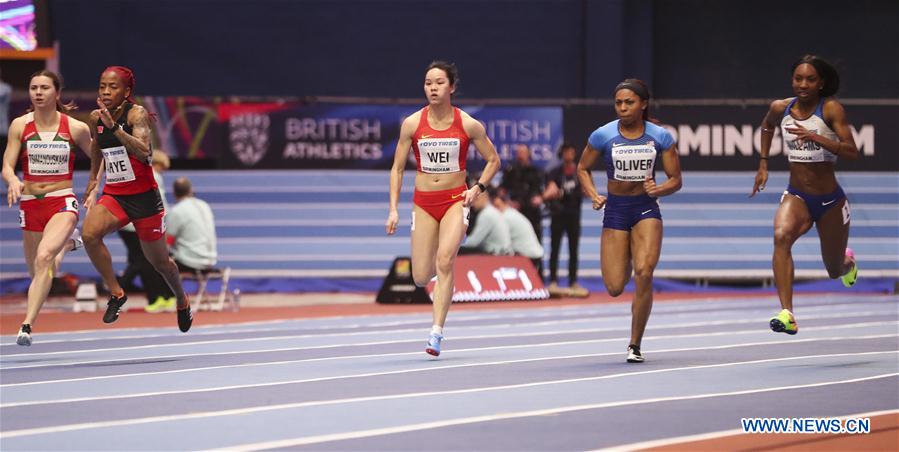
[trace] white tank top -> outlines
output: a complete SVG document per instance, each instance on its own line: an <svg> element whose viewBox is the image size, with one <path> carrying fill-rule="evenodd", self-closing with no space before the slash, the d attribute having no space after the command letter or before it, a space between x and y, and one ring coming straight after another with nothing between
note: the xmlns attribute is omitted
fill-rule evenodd
<svg viewBox="0 0 899 452"><path fill-rule="evenodd" d="M800 125L812 132L831 140L839 141L837 135L825 122L823 118L823 108L824 98L820 101L814 113L804 120L796 119L790 115L790 111L797 99L793 98L787 107L781 122L781 132L784 143L784 147L790 162L806 163L819 162L836 162L837 155L823 148L820 144L809 141L800 144L795 135L787 131L788 127L792 128L796 124Z"/></svg>

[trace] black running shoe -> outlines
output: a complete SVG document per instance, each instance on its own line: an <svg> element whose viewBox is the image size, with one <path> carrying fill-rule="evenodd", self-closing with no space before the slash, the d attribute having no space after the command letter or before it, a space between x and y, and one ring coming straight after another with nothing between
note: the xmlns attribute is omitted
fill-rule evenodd
<svg viewBox="0 0 899 452"><path fill-rule="evenodd" d="M127 300L127 296L123 294L121 297L116 297L112 295L109 296L109 300L107 304L107 308L103 317L103 322L108 324L113 323L119 318L119 314L123 305L124 305Z"/></svg>
<svg viewBox="0 0 899 452"><path fill-rule="evenodd" d="M178 309L177 312L178 325L181 332L188 332L192 325L193 318L191 310L189 306L183 309Z"/></svg>
<svg viewBox="0 0 899 452"><path fill-rule="evenodd" d="M627 363L641 363L645 361L640 349L640 346L634 344L628 345Z"/></svg>

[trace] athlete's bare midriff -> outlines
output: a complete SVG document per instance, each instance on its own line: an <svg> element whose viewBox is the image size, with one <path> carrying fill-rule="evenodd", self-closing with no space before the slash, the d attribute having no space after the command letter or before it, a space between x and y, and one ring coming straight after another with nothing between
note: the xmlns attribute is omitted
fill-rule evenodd
<svg viewBox="0 0 899 452"><path fill-rule="evenodd" d="M835 175L833 162L815 162L813 163L790 163L790 185L796 189L811 195L823 195L831 193L835 191L838 185Z"/></svg>
<svg viewBox="0 0 899 452"><path fill-rule="evenodd" d="M62 180L60 181L45 182L29 181L24 181L24 187L23 194L30 195L41 195L63 189L72 188L72 180Z"/></svg>
<svg viewBox="0 0 899 452"><path fill-rule="evenodd" d="M427 191L436 191L452 189L466 184L466 171L458 171L453 173L441 174L437 174L417 172L415 182L415 186L416 190Z"/></svg>
<svg viewBox="0 0 899 452"><path fill-rule="evenodd" d="M637 196L645 193L644 183L641 181L637 182L627 181L609 180L608 183L607 189L610 194L621 196Z"/></svg>

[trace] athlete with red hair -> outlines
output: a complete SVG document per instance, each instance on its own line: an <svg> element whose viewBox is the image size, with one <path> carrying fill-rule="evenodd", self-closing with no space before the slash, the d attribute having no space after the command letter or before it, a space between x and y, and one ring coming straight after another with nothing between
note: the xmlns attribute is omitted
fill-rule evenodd
<svg viewBox="0 0 899 452"><path fill-rule="evenodd" d="M97 103L99 108L91 113L91 132L94 137L90 177L85 196L85 200L96 198L101 164L105 162L105 186L96 206L88 211L83 227L83 236L85 248L93 263L111 292L103 320L106 324L115 322L127 298L114 273L111 256L101 238L129 223L134 224L144 255L171 288L177 299L177 314L179 329L186 333L192 325L192 315L188 298L183 289L178 268L169 255L165 239L164 210L161 197L152 172L151 161L152 151L150 142L151 118L148 112L134 101L135 76L129 68L112 65L101 73Z"/></svg>

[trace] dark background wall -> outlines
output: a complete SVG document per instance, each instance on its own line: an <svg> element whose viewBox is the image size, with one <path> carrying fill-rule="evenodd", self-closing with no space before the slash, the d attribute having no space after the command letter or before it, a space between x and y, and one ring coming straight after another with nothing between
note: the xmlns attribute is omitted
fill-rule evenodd
<svg viewBox="0 0 899 452"><path fill-rule="evenodd" d="M263 0L47 0L51 32L60 45L60 64L70 89L93 90L100 71L111 63L131 66L136 72L140 94L173 95L234 95L419 97L423 68L435 57L455 61L461 69L460 95L471 98L604 98L623 77L636 76L651 82L657 98L751 98L788 96L790 64L806 51L834 60L843 77L842 97L870 98L899 97L899 1L887 0L791 2L776 0L738 1L716 0Z"/></svg>

